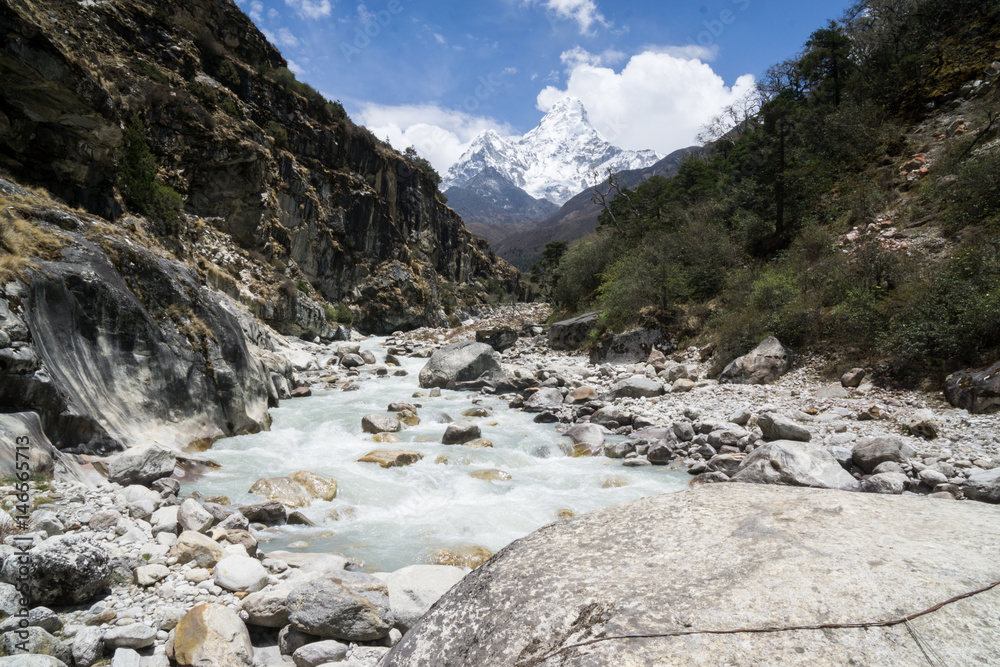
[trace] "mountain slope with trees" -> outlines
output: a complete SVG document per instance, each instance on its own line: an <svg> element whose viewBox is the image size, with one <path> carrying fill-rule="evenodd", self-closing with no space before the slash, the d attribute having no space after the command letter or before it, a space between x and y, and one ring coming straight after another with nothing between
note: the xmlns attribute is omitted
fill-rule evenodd
<svg viewBox="0 0 1000 667"><path fill-rule="evenodd" d="M564 313L601 308L603 325L618 328L640 322L656 322L684 341L715 342L718 366L754 347L769 332L795 348L822 344L845 364L869 363L899 380L936 382L955 368L995 361L1000 355L1000 101L1000 3L929 0L866 0L853 5L842 19L814 32L800 54L769 69L754 95L731 109L706 130L712 142L710 153L688 159L674 178L652 178L634 189L626 188L604 208L597 232L571 246L541 281L553 284L552 299Z"/></svg>

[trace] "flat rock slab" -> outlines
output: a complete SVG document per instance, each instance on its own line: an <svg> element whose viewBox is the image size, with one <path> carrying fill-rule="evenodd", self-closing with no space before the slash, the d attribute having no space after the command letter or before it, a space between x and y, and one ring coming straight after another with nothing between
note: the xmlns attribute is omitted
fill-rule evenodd
<svg viewBox="0 0 1000 667"><path fill-rule="evenodd" d="M447 592L390 653L383 667L513 666L768 665L927 665L927 659L905 626L677 636L604 641L551 654L567 646L599 637L698 630L723 630L884 621L915 613L1000 580L1000 507L914 496L869 495L828 490L722 484L642 500L554 523L510 545ZM1000 645L1000 586L911 621L914 629L946 664L990 664Z"/></svg>

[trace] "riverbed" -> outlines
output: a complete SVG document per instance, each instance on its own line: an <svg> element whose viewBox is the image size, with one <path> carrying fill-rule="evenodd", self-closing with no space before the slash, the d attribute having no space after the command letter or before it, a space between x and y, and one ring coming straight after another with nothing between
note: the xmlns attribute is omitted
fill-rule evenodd
<svg viewBox="0 0 1000 667"><path fill-rule="evenodd" d="M274 410L271 431L221 440L207 454L223 466L184 488L206 496L225 495L236 505L263 499L247 491L256 480L306 470L337 479L339 495L331 502L318 501L300 510L317 526L279 526L259 532L262 549L343 554L364 562L366 569L390 571L412 564L429 562L440 549L458 550L479 545L493 552L570 512L578 514L686 487L691 477L684 472L661 467L629 468L604 457L569 458L560 447L569 442L553 425L533 423L534 415L509 409L505 400L477 393L444 391L440 397L414 396L428 393L418 387L418 374L427 359L399 358L408 375L379 377L367 370L355 379L356 391L334 390L314 393L311 397L284 401ZM364 414L383 413L394 400L418 404L421 424L400 431L398 444L378 444L360 428ZM490 416L471 418L494 447L481 449L440 444L448 420L468 419L461 414L473 408L486 408ZM417 450L424 458L411 466L385 469L356 461L374 449ZM482 481L469 473L496 469L510 474L510 481ZM364 340L362 349L371 350L381 364L385 357L384 338Z"/></svg>

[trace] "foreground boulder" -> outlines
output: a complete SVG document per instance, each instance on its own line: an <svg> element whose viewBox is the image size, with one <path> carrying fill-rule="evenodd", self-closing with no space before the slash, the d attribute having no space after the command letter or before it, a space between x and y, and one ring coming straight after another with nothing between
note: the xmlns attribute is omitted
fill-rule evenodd
<svg viewBox="0 0 1000 667"><path fill-rule="evenodd" d="M216 604L209 604L193 607L181 620L175 629L174 644L174 656L177 664L181 667L202 667L209 665L216 667L249 667L254 664L253 657L253 649L247 628L234 611L224 606Z"/></svg>
<svg viewBox="0 0 1000 667"><path fill-rule="evenodd" d="M382 667L441 667L537 665L906 665L927 664L923 652L904 626L793 632L710 634L604 641L556 652L588 639L631 634L725 630L881 621L911 614L1000 580L1000 542L996 538L1000 509L977 503L956 503L921 497L869 495L807 489L716 484L612 507L552 524L510 545L444 595L388 655ZM994 618L1000 593L996 589L911 621L914 628L946 664L988 664L995 659L997 635Z"/></svg>
<svg viewBox="0 0 1000 667"><path fill-rule="evenodd" d="M945 392L947 399L952 405L965 409L974 414L981 414L994 413L1000 411L1000 361L991 367L977 371L971 370L964 370L947 377Z"/></svg>
<svg viewBox="0 0 1000 667"><path fill-rule="evenodd" d="M175 455L166 449L155 445L145 445L131 448L111 458L107 463L108 478L112 482L126 486L134 484L148 485L157 480L169 476L173 473L176 461Z"/></svg>
<svg viewBox="0 0 1000 667"><path fill-rule="evenodd" d="M903 463L907 460L916 456L916 450L900 438L887 436L885 437L868 438L859 442L852 451L853 462L866 473L870 474L874 473L876 467L885 462Z"/></svg>
<svg viewBox="0 0 1000 667"><path fill-rule="evenodd" d="M388 634L393 624L393 616L390 608L388 590L384 584L375 577L361 573L344 571L338 574L338 578L315 581L294 588L288 595L286 604L290 624L301 632L321 637L349 641L369 641L379 639Z"/></svg>
<svg viewBox="0 0 1000 667"><path fill-rule="evenodd" d="M493 348L486 344L467 341L443 347L434 353L419 374L419 383L422 388L446 388L450 385L474 381L499 382L507 380L500 364L500 356Z"/></svg>
<svg viewBox="0 0 1000 667"><path fill-rule="evenodd" d="M968 478L964 487L965 496L970 499L996 504L1000 504L1000 468L995 468L991 470L987 470L975 473Z"/></svg>
<svg viewBox="0 0 1000 667"><path fill-rule="evenodd" d="M20 557L9 557L5 559L0 577L3 581L20 587L34 605L64 605L81 604L89 601L107 585L112 573L111 553L85 537L74 535L63 535L50 538L28 551L27 558L31 560L29 572L24 576L20 571L21 566Z"/></svg>
<svg viewBox="0 0 1000 667"><path fill-rule="evenodd" d="M768 384L775 381L791 369L793 357L792 351L787 348L774 336L770 336L760 343L754 350L730 363L723 371L719 379L720 382L738 384Z"/></svg>
<svg viewBox="0 0 1000 667"><path fill-rule="evenodd" d="M770 484L856 491L860 490L860 483L827 451L817 446L795 441L781 440L763 445L752 451L739 466L739 471L732 477L732 481L757 484Z"/></svg>
<svg viewBox="0 0 1000 667"><path fill-rule="evenodd" d="M626 398L632 398L655 397L664 394L664 388L662 384L644 376L637 375L630 378L623 379L611 387L607 394L603 396L603 400L610 401Z"/></svg>
<svg viewBox="0 0 1000 667"><path fill-rule="evenodd" d="M422 564L405 567L385 576L384 580L388 589L390 603L395 619L395 626L405 634L417 621L439 598L464 577L464 571L460 568L452 566Z"/></svg>

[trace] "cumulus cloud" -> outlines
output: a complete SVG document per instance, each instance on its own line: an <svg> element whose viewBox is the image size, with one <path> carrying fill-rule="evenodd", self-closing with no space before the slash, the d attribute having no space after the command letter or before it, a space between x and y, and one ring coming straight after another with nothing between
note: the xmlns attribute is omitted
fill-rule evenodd
<svg viewBox="0 0 1000 667"><path fill-rule="evenodd" d="M581 34L590 34L592 26L596 25L606 26L610 25L593 0L525 0L525 4L540 5L559 18L577 21Z"/></svg>
<svg viewBox="0 0 1000 667"><path fill-rule="evenodd" d="M755 82L752 75L743 75L731 87L704 62L691 56L692 52L680 52L669 49L650 49L632 57L620 71L607 67L600 56L594 56L579 48L563 54L568 76L565 87L548 86L537 95L537 108L544 112L566 96L573 96L582 100L594 125L612 143L626 149L653 149L662 154L696 143L697 134L713 117L751 90Z"/></svg>
<svg viewBox="0 0 1000 667"><path fill-rule="evenodd" d="M295 47L299 45L299 40L288 28L280 28L272 41L282 47Z"/></svg>
<svg viewBox="0 0 1000 667"><path fill-rule="evenodd" d="M259 23L262 19L262 13L264 8L262 2L255 0L250 3L250 10L248 13L249 16L254 22Z"/></svg>
<svg viewBox="0 0 1000 667"><path fill-rule="evenodd" d="M430 105L412 105L390 106L369 103L363 106L360 113L352 114L356 121L366 126L380 139L387 139L398 151L413 146L421 156L429 160L436 170L443 175L458 159L476 137L485 130L492 129L505 136L514 134L513 129L492 119Z"/></svg>
<svg viewBox="0 0 1000 667"><path fill-rule="evenodd" d="M329 16L332 10L332 4L330 0L285 0L285 4L294 9L301 17L315 20Z"/></svg>

